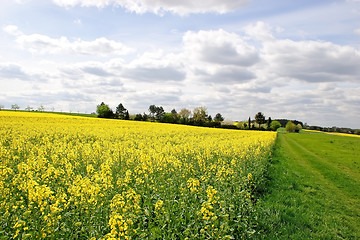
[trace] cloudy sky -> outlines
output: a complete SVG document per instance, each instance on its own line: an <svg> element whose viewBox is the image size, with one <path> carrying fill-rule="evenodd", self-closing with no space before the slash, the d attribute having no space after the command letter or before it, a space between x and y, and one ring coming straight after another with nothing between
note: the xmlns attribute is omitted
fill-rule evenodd
<svg viewBox="0 0 360 240"><path fill-rule="evenodd" d="M267 117L297 119L312 125L360 128L360 0L303 0L299 1L279 0L99 0L11 0L0 3L0 105L10 108L12 104L18 104L22 110L31 105L35 110L42 104L48 110L92 113L96 110L96 105L103 101L114 108L121 102L132 113L146 113L150 104L161 105L166 110L206 106L212 116L219 112L226 118L233 120L244 120L260 111Z"/></svg>

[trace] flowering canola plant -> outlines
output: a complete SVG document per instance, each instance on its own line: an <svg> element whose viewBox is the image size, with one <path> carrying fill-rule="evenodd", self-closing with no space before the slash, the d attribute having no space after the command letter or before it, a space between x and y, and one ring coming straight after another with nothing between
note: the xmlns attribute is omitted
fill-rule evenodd
<svg viewBox="0 0 360 240"><path fill-rule="evenodd" d="M42 113L0 111L0 235L8 239L211 239L234 239L251 230L248 219L253 210L253 192L261 178L277 134L270 132L244 131L204 128L178 125L79 117Z"/></svg>

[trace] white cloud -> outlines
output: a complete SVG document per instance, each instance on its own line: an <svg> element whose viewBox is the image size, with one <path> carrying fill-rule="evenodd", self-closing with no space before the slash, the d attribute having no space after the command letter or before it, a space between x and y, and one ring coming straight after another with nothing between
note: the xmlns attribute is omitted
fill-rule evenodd
<svg viewBox="0 0 360 240"><path fill-rule="evenodd" d="M219 29L221 30L216 30L192 32L190 31L185 33L183 37L183 45L182 60L184 65L192 79L196 79L202 82L214 84L219 83L223 83L227 84L248 81L256 77L252 67L260 61L258 50L253 46L247 43L242 36Z"/></svg>
<svg viewBox="0 0 360 240"><path fill-rule="evenodd" d="M255 47L250 45L244 41L242 37L237 34L228 32L221 29L220 30L212 31L186 32L183 37L184 50L188 56L191 56L194 60L198 60L209 63L224 65L233 65L246 67L255 64L259 60L258 56L258 52Z"/></svg>
<svg viewBox="0 0 360 240"><path fill-rule="evenodd" d="M360 51L352 47L337 45L329 42L313 41L293 41L288 39L265 42L263 43L262 58L268 63L268 71L280 77L301 80L307 82L322 82L349 81L358 82L360 73L359 65L360 59Z"/></svg>
<svg viewBox="0 0 360 240"><path fill-rule="evenodd" d="M185 79L186 75L183 65L179 56L170 53L166 54L161 50L152 51L146 52L127 64L123 66L124 68L122 76L135 81L155 82L178 81L182 81Z"/></svg>
<svg viewBox="0 0 360 240"><path fill-rule="evenodd" d="M0 64L0 79L9 82L14 79L22 79L33 90L18 91L24 98L20 104L27 106L26 97L36 102L40 102L42 98L47 97L48 105L61 103L70 100L82 102L89 112L94 110L96 104L104 101L114 107L120 102L124 103L131 113L146 112L150 104L163 105L168 112L173 108L179 109L183 107L191 108L202 105L208 106L211 115L221 112L225 117L240 120L249 116L253 117L260 110L274 118L284 117L297 119L320 125L333 124L327 120L347 114L343 109L356 109L352 112L359 112L360 100L358 95L360 70L358 66L360 59L359 49L349 46L320 41L307 41L283 39L276 36L277 28L258 21L244 28L240 34L224 30L192 31L184 32L181 46L175 46L171 51L159 49L129 56L125 60L111 54L115 47L106 39L88 42L79 40L71 41L64 37L56 39L43 35L25 35L15 26L5 26L4 31L13 35L22 46L38 53L98 54L99 50L109 54L107 58L91 58L92 61L81 62L71 61L65 64L57 62L57 58L42 71L37 68L38 72L29 72L30 67L25 65L5 63ZM49 81L34 84L36 75ZM17 90L6 91L12 100ZM355 126L354 122L344 120L345 124Z"/></svg>
<svg viewBox="0 0 360 240"><path fill-rule="evenodd" d="M30 76L18 65L17 64L5 63L1 63L0 66L0 79L16 79L25 80L29 79Z"/></svg>
<svg viewBox="0 0 360 240"><path fill-rule="evenodd" d="M122 60L117 59L112 59L112 60L105 62L94 61L80 62L71 65L67 64L66 65L58 66L58 70L60 74L62 79L73 79L70 81L64 81L66 82L81 81L81 79L85 79L86 82L101 81L105 79L119 75L120 68L116 65L116 62L122 62Z"/></svg>
<svg viewBox="0 0 360 240"><path fill-rule="evenodd" d="M258 22L251 24L248 25L244 27L244 30L247 35L251 37L251 39L255 40L264 41L270 41L275 39L272 33L275 29L276 32L280 32L284 30L279 27L274 29L274 28L268 24L265 23L261 21L258 21Z"/></svg>
<svg viewBox="0 0 360 240"><path fill-rule="evenodd" d="M128 54L134 50L128 47L121 43L113 40L110 40L104 37L96 39L92 41L84 41L80 39L75 40L71 41L66 37L63 36L59 38L52 38L48 36L40 34L33 34L27 35L21 32L15 25L9 25L4 28L4 31L16 37L16 41L22 48L27 50L33 53L44 54L63 54L94 55L100 56L113 55L124 55Z"/></svg>
<svg viewBox="0 0 360 240"><path fill-rule="evenodd" d="M253 72L240 67L224 67L218 69L212 73L200 73L199 75L199 79L203 81L208 83L223 84L227 85L228 84L232 84L244 82L257 78Z"/></svg>
<svg viewBox="0 0 360 240"><path fill-rule="evenodd" d="M3 30L7 33L11 35L16 36L22 35L22 33L18 28L17 26L13 25L8 25L4 27Z"/></svg>
<svg viewBox="0 0 360 240"><path fill-rule="evenodd" d="M185 79L185 73L174 68L170 66L166 67L151 68L147 67L140 67L129 69L126 70L123 75L124 77L129 78L133 80L140 81L156 82L173 81L181 81Z"/></svg>
<svg viewBox="0 0 360 240"><path fill-rule="evenodd" d="M47 77L50 75L44 72L30 71L31 70L25 68L18 64L14 63L0 62L0 81L7 81L16 79L19 80L33 82L43 82L43 83L47 81Z"/></svg>
<svg viewBox="0 0 360 240"><path fill-rule="evenodd" d="M208 0L204 1L184 0L53 0L54 3L60 6L65 7L72 7L77 6L88 7L95 6L93 7L103 8L107 6L111 6L122 7L129 11L139 13L137 14L142 14L147 12L151 12L160 15L164 14L164 12L170 12L175 14L184 15L195 13L200 13L213 12L222 14L233 11L237 9L242 7L250 2L252 0Z"/></svg>

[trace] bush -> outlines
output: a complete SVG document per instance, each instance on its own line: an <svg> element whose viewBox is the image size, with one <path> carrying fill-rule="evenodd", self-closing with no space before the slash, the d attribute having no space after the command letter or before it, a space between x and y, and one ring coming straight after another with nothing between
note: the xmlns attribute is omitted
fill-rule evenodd
<svg viewBox="0 0 360 240"><path fill-rule="evenodd" d="M279 121L273 120L275 121L272 121L270 125L270 129L274 131L278 131L276 130L281 127L281 123Z"/></svg>
<svg viewBox="0 0 360 240"><path fill-rule="evenodd" d="M297 130L297 126L293 123L290 121L288 121L285 128L287 132L295 132Z"/></svg>

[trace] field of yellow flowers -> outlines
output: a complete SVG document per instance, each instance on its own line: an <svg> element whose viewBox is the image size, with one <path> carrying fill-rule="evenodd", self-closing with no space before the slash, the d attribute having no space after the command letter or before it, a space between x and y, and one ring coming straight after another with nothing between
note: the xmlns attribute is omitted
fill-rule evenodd
<svg viewBox="0 0 360 240"><path fill-rule="evenodd" d="M252 194L262 174L276 137L276 133L203 128L177 125L79 117L42 113L0 111L0 239L209 239L214 238L229 239L238 238L252 231L248 219L252 211Z"/></svg>

